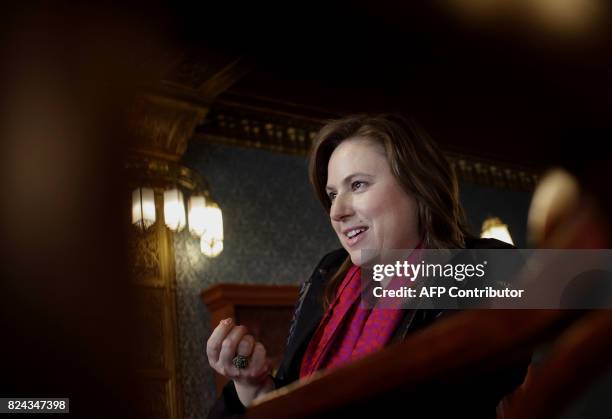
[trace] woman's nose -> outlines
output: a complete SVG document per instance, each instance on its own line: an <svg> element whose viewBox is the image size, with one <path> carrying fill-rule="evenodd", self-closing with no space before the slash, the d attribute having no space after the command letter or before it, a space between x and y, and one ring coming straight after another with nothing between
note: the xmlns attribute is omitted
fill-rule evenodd
<svg viewBox="0 0 612 419"><path fill-rule="evenodd" d="M350 216L354 213L350 197L345 194L339 194L334 200L330 209L330 218L334 221L341 221L346 218Z"/></svg>

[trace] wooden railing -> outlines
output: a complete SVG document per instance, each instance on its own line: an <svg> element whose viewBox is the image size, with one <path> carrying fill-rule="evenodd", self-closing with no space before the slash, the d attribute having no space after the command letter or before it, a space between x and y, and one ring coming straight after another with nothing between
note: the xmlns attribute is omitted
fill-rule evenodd
<svg viewBox="0 0 612 419"><path fill-rule="evenodd" d="M575 311L539 310L491 310L487 311L467 311L452 315L409 337L403 342L331 372L322 374L306 382L294 384L269 395L252 406L247 413L248 419L310 418L365 413L386 416L385 411L389 414L405 408L407 412L427 414L431 417L440 417L455 410L453 403L478 403L482 398L479 392L486 392L489 385L493 386L499 372L525 361L537 344L554 336L578 319L583 313ZM468 382L474 389L465 388ZM473 406L475 412L481 407Z"/></svg>

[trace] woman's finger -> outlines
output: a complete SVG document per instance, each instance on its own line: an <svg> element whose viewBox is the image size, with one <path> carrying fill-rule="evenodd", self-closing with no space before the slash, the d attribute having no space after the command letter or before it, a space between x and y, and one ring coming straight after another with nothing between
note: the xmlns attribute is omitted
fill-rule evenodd
<svg viewBox="0 0 612 419"><path fill-rule="evenodd" d="M226 336L221 345L221 352L220 352L218 365L222 368L225 376L235 376L236 369L233 365L232 361L236 355L238 344L243 336L247 334L247 328L241 325L239 326L235 326Z"/></svg>
<svg viewBox="0 0 612 419"><path fill-rule="evenodd" d="M250 357L255 343L255 340L253 336L248 334L243 336L238 345L237 349L236 354L241 356Z"/></svg>
<svg viewBox="0 0 612 419"><path fill-rule="evenodd" d="M223 341L232 329L234 324L232 318L227 318L229 319L222 320L213 331L207 342L206 351L209 362L211 366L218 363L221 350L221 346Z"/></svg>
<svg viewBox="0 0 612 419"><path fill-rule="evenodd" d="M254 345L248 368L240 372L240 376L250 381L259 381L262 377L267 375L268 369L268 363L266 357L267 353L265 348L263 344L258 342Z"/></svg>

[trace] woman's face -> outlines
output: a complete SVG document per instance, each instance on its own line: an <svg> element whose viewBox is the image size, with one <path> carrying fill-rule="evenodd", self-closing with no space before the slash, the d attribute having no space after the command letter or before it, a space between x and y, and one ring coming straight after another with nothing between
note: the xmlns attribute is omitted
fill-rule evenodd
<svg viewBox="0 0 612 419"><path fill-rule="evenodd" d="M360 250L365 249L375 250L374 254L378 254L381 249L409 249L417 246L419 239L416 200L404 191L392 173L382 145L366 138L357 137L345 140L334 150L328 163L327 193L331 200L330 216L332 225L343 246L349 253L353 263L360 266L369 260L362 260Z"/></svg>

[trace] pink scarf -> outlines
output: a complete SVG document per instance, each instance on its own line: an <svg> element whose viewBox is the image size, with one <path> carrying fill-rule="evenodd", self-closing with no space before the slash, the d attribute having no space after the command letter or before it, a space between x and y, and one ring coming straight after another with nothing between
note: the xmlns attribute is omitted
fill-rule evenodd
<svg viewBox="0 0 612 419"><path fill-rule="evenodd" d="M362 308L359 302L361 291L361 267L352 265L339 287L335 298L324 315L307 348L301 364L300 378L307 376L318 370L331 368L335 367L377 351L385 346L391 339L404 313L401 309ZM416 252L412 252L410 259L416 256ZM394 288L393 280L390 285ZM422 248L420 243L417 249Z"/></svg>

